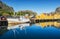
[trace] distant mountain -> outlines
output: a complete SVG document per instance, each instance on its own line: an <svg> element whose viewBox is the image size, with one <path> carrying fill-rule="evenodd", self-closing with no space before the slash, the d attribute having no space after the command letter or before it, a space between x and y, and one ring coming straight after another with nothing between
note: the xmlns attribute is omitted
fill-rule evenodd
<svg viewBox="0 0 60 39"><path fill-rule="evenodd" d="M60 7L57 7L56 9L57 10L55 11L60 13Z"/></svg>
<svg viewBox="0 0 60 39"><path fill-rule="evenodd" d="M3 11L13 12L15 10L13 8L7 5L1 1L0 2L0 11L4 10Z"/></svg>

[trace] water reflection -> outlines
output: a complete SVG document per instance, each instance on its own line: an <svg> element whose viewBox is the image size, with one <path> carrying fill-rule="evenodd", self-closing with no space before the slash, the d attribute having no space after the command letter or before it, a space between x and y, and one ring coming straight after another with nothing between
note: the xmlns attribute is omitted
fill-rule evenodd
<svg viewBox="0 0 60 39"><path fill-rule="evenodd" d="M12 30L12 31L14 35L14 37L16 37L16 33L20 34L18 33L21 33L15 29L18 28L20 29L18 30L24 30L25 34L28 33L26 31L26 27L30 26L30 24L28 23L24 23L26 24L21 24L13 26L7 28L8 30Z"/></svg>
<svg viewBox="0 0 60 39"><path fill-rule="evenodd" d="M56 21L57 22L44 22L36 23L36 24L41 26L42 27L54 26L55 27L60 28L60 22Z"/></svg>
<svg viewBox="0 0 60 39"><path fill-rule="evenodd" d="M0 35L1 35L8 31L6 28L4 29L0 29Z"/></svg>
<svg viewBox="0 0 60 39"><path fill-rule="evenodd" d="M35 25L35 24L30 25L29 23L26 23L26 24L19 24L20 25L10 26L7 28L8 30L3 30L3 31L5 31L2 36L0 36L2 39L8 38L9 39L10 38L10 39L18 39L19 38L19 39L25 39L26 38L26 39L33 39L33 38L35 39L35 38L47 38L48 37L52 38L52 37L55 38L57 36L58 37L58 34L60 36L60 29L58 29L53 27L48 27L48 28L42 28L40 26L44 27L44 26L54 26L55 25L55 26L59 26L59 22L41 22L41 23L35 23L38 24L38 25ZM38 26L39 25L39 26ZM1 30L2 31L2 30Z"/></svg>
<svg viewBox="0 0 60 39"><path fill-rule="evenodd" d="M30 24L28 23L24 23L26 24L21 24L13 26L9 26L3 29L4 28L0 29L0 35L5 33L6 32L10 30L12 30L13 34L14 32L14 37L16 32L18 33L20 32L16 31L16 28L19 28L21 30L25 30L25 34L26 32L26 28L24 28L30 26Z"/></svg>
<svg viewBox="0 0 60 39"><path fill-rule="evenodd" d="M17 33L20 33L17 31L16 30L16 28L19 28L21 30L25 30L25 34L26 32L26 27L32 26L29 24L31 23L26 23L24 24L20 24L12 26L8 26L6 30L6 28L4 29L0 29L0 34L2 34L10 30L12 30L15 36L16 31ZM60 28L60 22L56 21L58 22L45 22L35 23L38 25L42 27L42 28L46 27L50 26L48 27L53 26L59 28ZM33 25L33 24L32 23L32 25Z"/></svg>
<svg viewBox="0 0 60 39"><path fill-rule="evenodd" d="M19 28L22 30L23 29L27 26L31 26L30 25L29 23L23 23L25 24L14 25L16 26L11 26L7 28L8 30L12 29Z"/></svg>

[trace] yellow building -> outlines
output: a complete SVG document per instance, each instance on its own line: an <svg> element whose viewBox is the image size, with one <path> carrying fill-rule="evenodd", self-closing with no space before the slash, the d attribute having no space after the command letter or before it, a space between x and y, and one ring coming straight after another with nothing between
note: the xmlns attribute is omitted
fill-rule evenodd
<svg viewBox="0 0 60 39"><path fill-rule="evenodd" d="M39 20L44 19L60 19L60 13L55 13L51 14L53 13L46 14L48 13L43 13L39 15L36 15L36 19L41 19Z"/></svg>
<svg viewBox="0 0 60 39"><path fill-rule="evenodd" d="M54 19L60 19L60 13L55 13L54 15Z"/></svg>
<svg viewBox="0 0 60 39"><path fill-rule="evenodd" d="M48 19L53 19L54 18L54 14L53 16L50 12L49 14L46 14L45 18Z"/></svg>
<svg viewBox="0 0 60 39"><path fill-rule="evenodd" d="M53 19L54 17L54 15L45 13L43 13L39 15L36 15L36 19Z"/></svg>
<svg viewBox="0 0 60 39"><path fill-rule="evenodd" d="M37 15L36 14L36 19L45 19L45 15L46 16L44 12L43 14Z"/></svg>
<svg viewBox="0 0 60 39"><path fill-rule="evenodd" d="M39 15L36 15L36 21L37 19L41 20L44 19L42 20L47 19L45 20L50 19L60 19L60 13L53 13L45 14L47 13L43 13ZM60 27L60 22L58 21L54 22L40 22L39 25L43 27L49 26L53 26L54 25L56 27Z"/></svg>

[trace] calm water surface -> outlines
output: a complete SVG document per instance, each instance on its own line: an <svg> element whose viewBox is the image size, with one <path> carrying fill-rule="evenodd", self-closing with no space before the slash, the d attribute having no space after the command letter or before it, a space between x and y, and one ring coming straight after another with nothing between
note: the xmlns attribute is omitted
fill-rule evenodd
<svg viewBox="0 0 60 39"><path fill-rule="evenodd" d="M20 29L20 27L13 29L12 29L5 31L1 36L0 34L0 39L38 39L43 38L41 39L46 39L49 38L47 39L51 38L49 39L54 38L52 39L57 38L57 39L60 38L60 29L55 27L48 27L42 28L41 26L34 24L29 26L25 25L25 26L27 26L22 29ZM19 24L18 26L20 26Z"/></svg>

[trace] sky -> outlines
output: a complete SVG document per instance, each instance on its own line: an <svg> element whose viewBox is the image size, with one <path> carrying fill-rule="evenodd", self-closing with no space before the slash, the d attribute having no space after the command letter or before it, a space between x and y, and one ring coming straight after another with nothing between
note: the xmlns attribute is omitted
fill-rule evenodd
<svg viewBox="0 0 60 39"><path fill-rule="evenodd" d="M60 7L60 0L0 0L9 6L13 7L15 11L15 12L23 10L29 10L39 13L37 14L44 13L54 12L57 7Z"/></svg>

